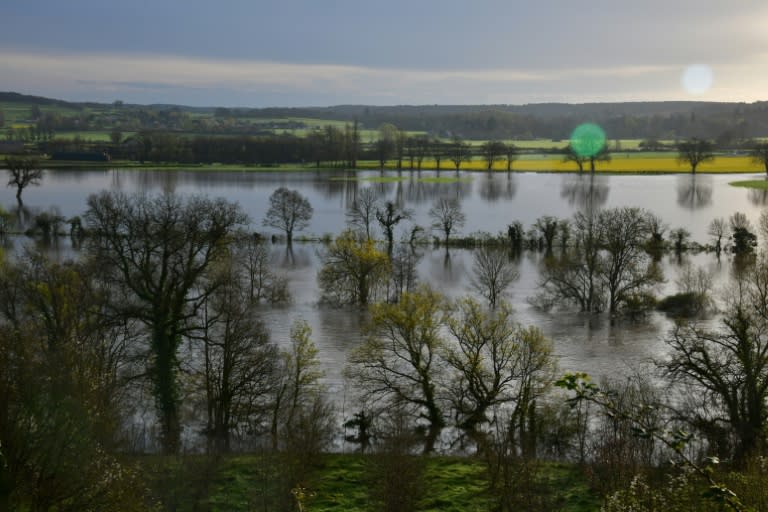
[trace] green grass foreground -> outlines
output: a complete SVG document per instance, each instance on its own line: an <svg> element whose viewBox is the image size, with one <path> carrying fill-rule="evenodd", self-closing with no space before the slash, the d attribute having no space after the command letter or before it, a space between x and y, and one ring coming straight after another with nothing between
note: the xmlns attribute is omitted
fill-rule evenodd
<svg viewBox="0 0 768 512"><path fill-rule="evenodd" d="M151 456L139 459L139 464L150 488L163 495L162 501L180 511L205 510L227 512L263 510L294 499L285 488L275 483L275 475L281 472L281 461L260 455L231 455L214 461L204 456L187 456L182 459L173 459ZM302 483L307 492L304 511L309 512L365 512L378 510L375 494L378 461L375 455L328 454L319 458L312 468L309 477ZM473 458L438 456L420 458L414 457L425 464L422 478L418 485L418 510L426 512L483 512L496 509L496 496L489 491L486 467L482 461ZM538 480L532 487L533 502L547 501L563 512L589 512L599 510L600 498L589 489L586 477L576 465L536 461Z"/></svg>
<svg viewBox="0 0 768 512"><path fill-rule="evenodd" d="M747 180L730 182L729 185L737 187L749 188L756 189L764 190L768 190L768 179L762 179L758 180Z"/></svg>

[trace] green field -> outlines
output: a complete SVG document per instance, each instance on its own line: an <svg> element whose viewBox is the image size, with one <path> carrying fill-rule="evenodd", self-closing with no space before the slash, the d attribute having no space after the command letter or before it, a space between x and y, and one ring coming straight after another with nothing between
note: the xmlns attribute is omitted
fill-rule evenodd
<svg viewBox="0 0 768 512"><path fill-rule="evenodd" d="M768 190L768 178L764 179L756 180L747 180L731 182L729 183L731 186L749 188L763 190Z"/></svg>
<svg viewBox="0 0 768 512"><path fill-rule="evenodd" d="M275 477L285 468L281 461L258 455L235 455L216 460L200 456L187 456L184 460L147 457L138 461L150 489L171 495L175 510L183 511L204 510L227 512L271 510L277 500L292 500L287 491L281 491ZM412 469L413 464L423 468L415 490L419 496L417 510L428 512L483 512L494 509L496 498L489 490L486 465L480 460L472 458L437 456L433 457L401 456L399 470ZM377 510L375 494L381 480L381 461L373 456L332 454L319 458L303 482L307 497L304 510L308 512L365 512ZM535 481L522 492L521 501L546 502L561 512L589 512L599 510L600 498L588 488L587 477L573 464L533 462ZM520 510L533 510L523 506Z"/></svg>

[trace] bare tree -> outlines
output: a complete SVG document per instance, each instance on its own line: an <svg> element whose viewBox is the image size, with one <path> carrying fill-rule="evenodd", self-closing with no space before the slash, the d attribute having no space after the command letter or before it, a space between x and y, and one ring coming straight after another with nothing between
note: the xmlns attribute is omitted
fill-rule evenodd
<svg viewBox="0 0 768 512"><path fill-rule="evenodd" d="M719 257L722 247L722 242L725 237L726 240L729 236L730 230L728 223L722 218L716 218L711 221L708 228L708 233L712 238L714 242L714 246L717 256Z"/></svg>
<svg viewBox="0 0 768 512"><path fill-rule="evenodd" d="M670 379L691 385L700 407L690 413L689 420L693 425L703 427L705 434L723 433L713 440L715 445L720 444L721 456L734 457L740 462L766 444L766 432L764 426L768 418L768 338L768 263L761 259L752 270L739 276L728 299L728 306L719 329L714 330L692 324L678 326L667 341L670 348L669 359L661 364ZM735 437L735 446L729 450L726 437L731 434ZM722 431L723 426L727 426L727 433Z"/></svg>
<svg viewBox="0 0 768 512"><path fill-rule="evenodd" d="M371 232L373 223L376 219L376 213L379 207L378 201L375 193L373 189L369 187L361 189L357 197L350 205L346 213L348 224L364 232L367 240L372 240Z"/></svg>
<svg viewBox="0 0 768 512"><path fill-rule="evenodd" d="M15 157L7 157L5 160L6 167L10 174L10 178L8 182L8 186L14 186L17 188L16 197L20 207L23 205L22 198L23 189L30 185L39 185L42 178L43 172L37 160L33 158Z"/></svg>
<svg viewBox="0 0 768 512"><path fill-rule="evenodd" d="M289 245L291 244L294 231L302 230L308 226L313 213L313 209L308 200L297 191L288 189L284 187L279 187L270 197L270 206L262 223L263 225L284 231Z"/></svg>
<svg viewBox="0 0 768 512"><path fill-rule="evenodd" d="M473 274L471 282L474 289L486 299L492 309L496 307L497 303L506 290L519 275L514 269L506 253L501 249L484 246L474 251L473 264Z"/></svg>
<svg viewBox="0 0 768 512"><path fill-rule="evenodd" d="M601 211L598 218L600 229L601 246L605 252L602 275L608 294L609 311L613 314L634 295L644 292L647 288L661 281L661 277L656 266L652 265L644 248L649 232L646 212L638 208L625 207Z"/></svg>
<svg viewBox="0 0 768 512"><path fill-rule="evenodd" d="M222 264L213 277L211 283L214 287L214 291L203 299L199 328L187 335L198 343L198 357L193 358L195 369L204 399L206 414L206 434L211 442L211 449L216 452L230 450L232 433L236 431L250 432L267 419L269 395L272 390L277 354L277 348L269 342L269 337L265 327L258 319L254 310L255 303L248 281L243 281L234 263L230 261Z"/></svg>
<svg viewBox="0 0 768 512"><path fill-rule="evenodd" d="M678 143L677 147L678 153L678 161L690 165L692 173L696 173L697 168L700 163L714 160L714 145L709 141L696 138L691 139Z"/></svg>
<svg viewBox="0 0 768 512"><path fill-rule="evenodd" d="M152 379L161 431L162 448L165 452L176 453L180 447L180 397L177 353L183 336L192 328L189 321L197 315L197 307L215 288L199 286L214 262L227 256L233 233L248 220L237 204L195 196L185 200L171 194L156 196L130 196L117 192L103 192L89 197L85 216L86 224L93 236L89 237L89 253L103 273L105 280L115 286L115 293L122 293L121 313L142 322L148 331L150 353L148 373Z"/></svg>
<svg viewBox="0 0 768 512"><path fill-rule="evenodd" d="M466 220L465 214L462 212L460 202L455 198L438 198L429 211L429 215L432 220L432 227L440 231L444 234L444 241L447 246L451 233L454 233L463 226Z"/></svg>
<svg viewBox="0 0 768 512"><path fill-rule="evenodd" d="M387 253L391 256L394 242L394 229L401 221L410 219L412 214L409 210L401 208L391 201L387 201L382 209L376 209L376 218L384 232L387 243Z"/></svg>

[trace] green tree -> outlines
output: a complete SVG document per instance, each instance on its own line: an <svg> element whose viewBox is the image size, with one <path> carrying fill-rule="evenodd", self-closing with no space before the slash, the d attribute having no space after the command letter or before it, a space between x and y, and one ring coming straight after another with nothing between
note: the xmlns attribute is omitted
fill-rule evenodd
<svg viewBox="0 0 768 512"><path fill-rule="evenodd" d="M485 445L485 436L480 428L494 419L491 415L499 406L511 406L510 419L520 444L530 448L536 434L528 429L533 419L535 403L552 381L554 366L551 344L538 329L519 326L513 320L513 312L508 304L503 303L494 311L485 311L474 299L466 298L457 302L453 307L447 321L449 331L456 343L447 344L445 357L451 374L448 390L457 426L483 449Z"/></svg>
<svg viewBox="0 0 768 512"><path fill-rule="evenodd" d="M380 289L386 282L390 269L390 264L388 255L378 249L372 240L363 240L350 230L346 230L325 249L322 266L318 274L318 281L323 293L323 300L336 304L351 304L365 306L376 296Z"/></svg>
<svg viewBox="0 0 768 512"><path fill-rule="evenodd" d="M444 414L439 395L439 380L443 372L440 352L444 343L440 333L443 322L443 296L428 288L422 288L412 293L404 293L396 304L379 303L371 307L371 319L367 328L368 336L365 342L350 352L346 374L359 388L362 400L372 406L377 404L383 407L407 406L414 409L415 416L427 422L423 453L432 453L445 423Z"/></svg>
<svg viewBox="0 0 768 512"><path fill-rule="evenodd" d="M696 173L698 165L704 162L713 161L715 157L714 152L714 144L707 140L697 138L694 138L678 143L677 147L678 153L678 161L690 165L692 173Z"/></svg>
<svg viewBox="0 0 768 512"><path fill-rule="evenodd" d="M290 331L290 346L288 350L281 351L277 371L278 380L275 385L272 406L271 433L273 448L278 449L281 430L290 431L303 413L303 409L311 407L318 395L323 390L319 380L325 375L323 371L319 369L318 350L311 339L311 329L305 320L296 320L293 324Z"/></svg>

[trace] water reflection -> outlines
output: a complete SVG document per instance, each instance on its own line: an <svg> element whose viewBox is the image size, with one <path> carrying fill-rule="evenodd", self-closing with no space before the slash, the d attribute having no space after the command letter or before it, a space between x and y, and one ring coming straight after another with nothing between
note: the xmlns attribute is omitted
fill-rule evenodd
<svg viewBox="0 0 768 512"><path fill-rule="evenodd" d="M483 178L478 178L479 184L479 193L480 197L490 202L495 202L501 199L510 200L514 198L517 190L517 179L508 174L505 178L496 174L486 173Z"/></svg>
<svg viewBox="0 0 768 512"><path fill-rule="evenodd" d="M609 185L608 178L604 176L597 176L593 173L581 174L564 176L561 189L561 198L566 199L569 205L574 206L581 210L592 210L603 206L607 201L610 189Z"/></svg>
<svg viewBox="0 0 768 512"><path fill-rule="evenodd" d="M748 199L754 206L761 207L768 205L768 189L759 189L749 188L748 191Z"/></svg>
<svg viewBox="0 0 768 512"><path fill-rule="evenodd" d="M707 207L711 204L713 189L712 180L710 176L700 176L693 174L689 176L682 176L678 178L677 189L678 205L691 211Z"/></svg>

